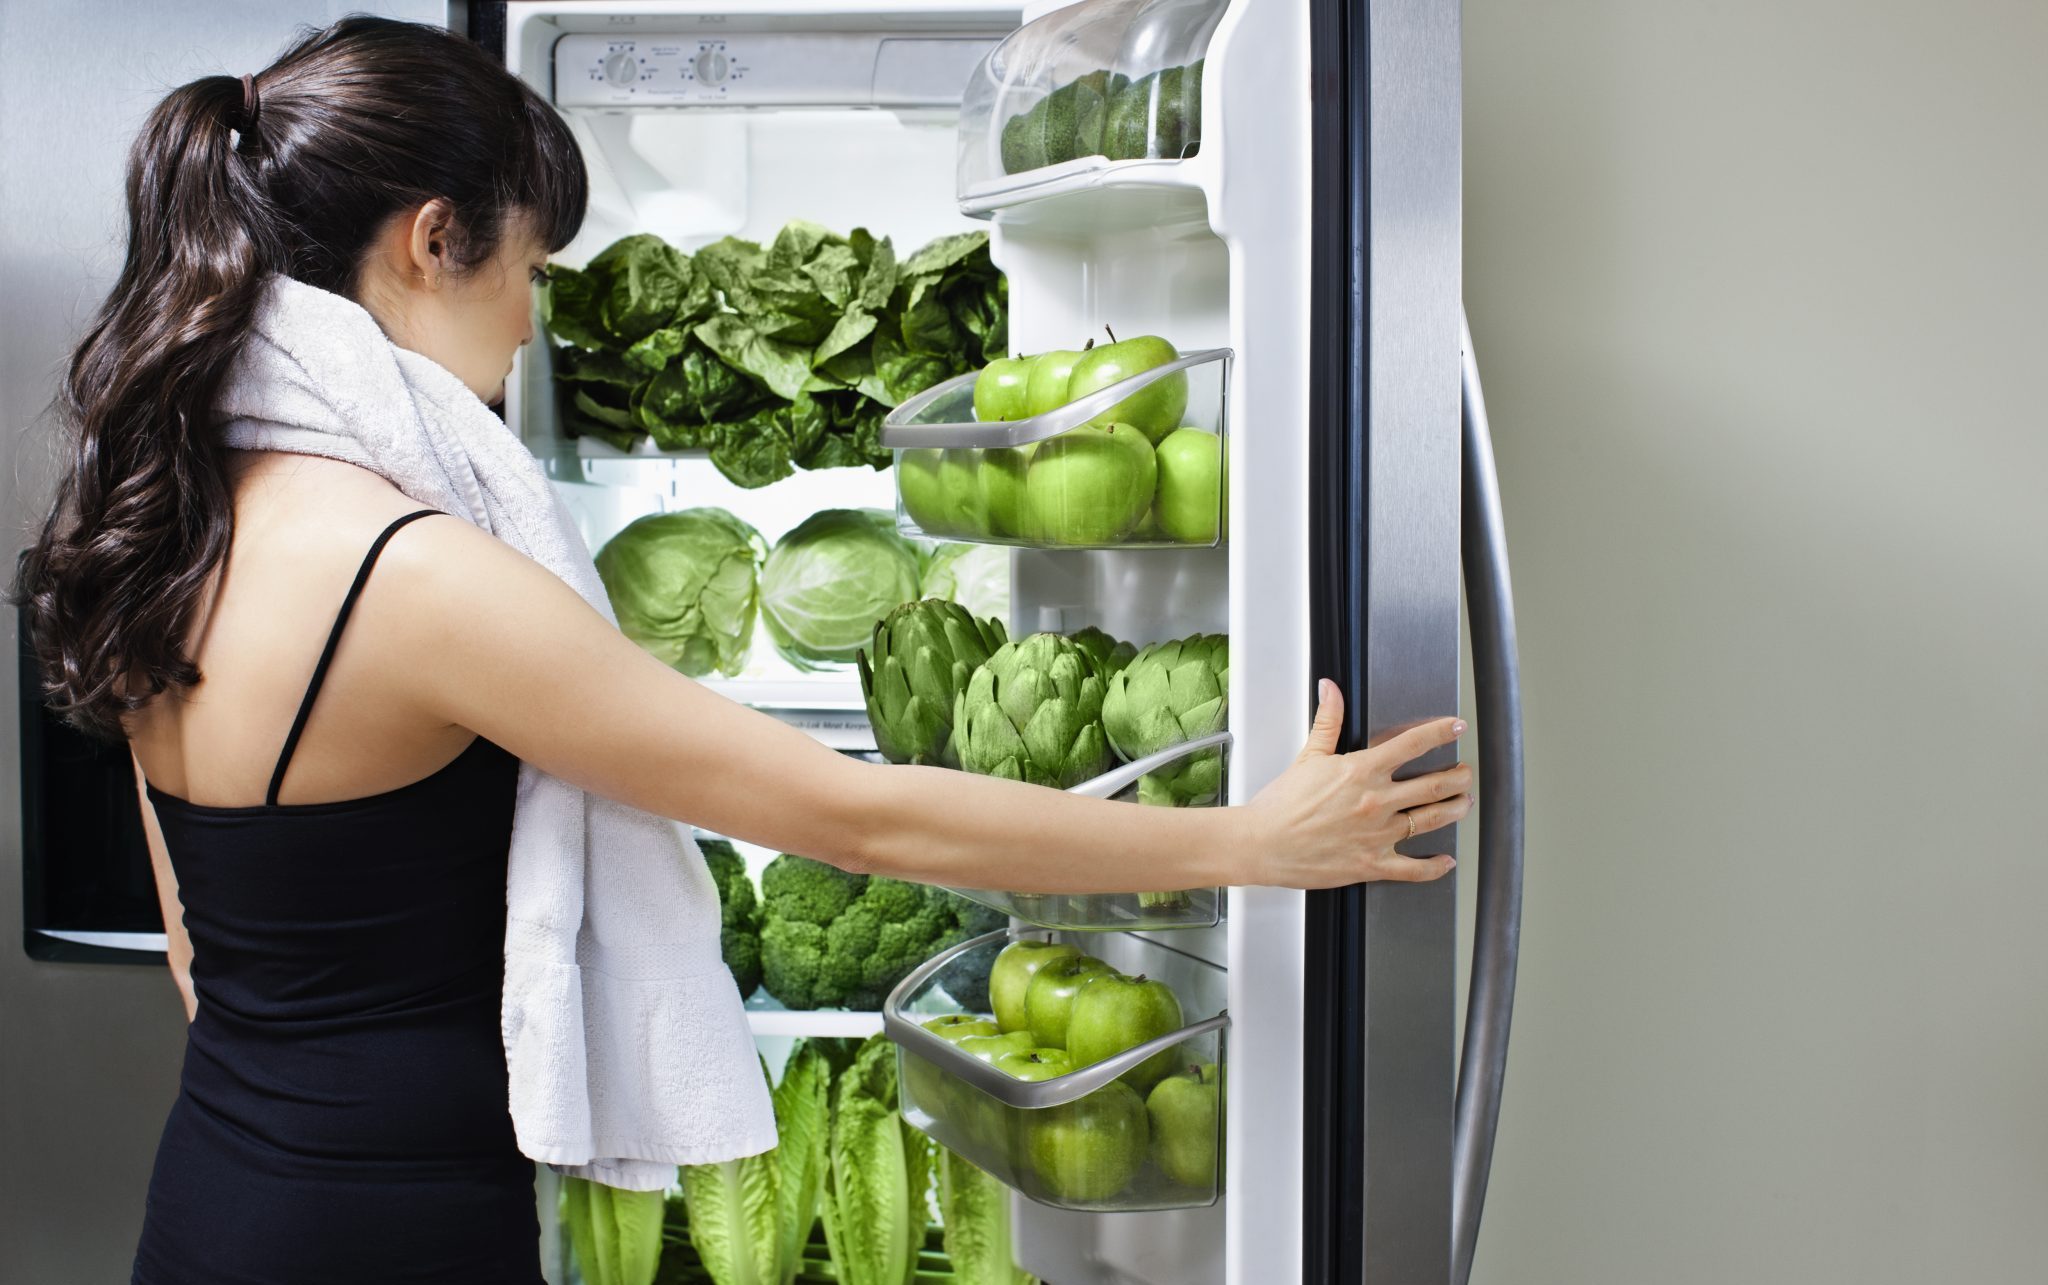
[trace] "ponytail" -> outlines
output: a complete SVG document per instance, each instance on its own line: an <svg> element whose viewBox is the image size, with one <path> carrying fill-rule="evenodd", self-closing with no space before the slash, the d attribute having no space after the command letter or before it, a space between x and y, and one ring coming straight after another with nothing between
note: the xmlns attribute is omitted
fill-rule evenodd
<svg viewBox="0 0 2048 1285"><path fill-rule="evenodd" d="M439 197L451 202L459 229L457 266L478 264L494 254L509 213L523 213L553 251L575 236L587 198L582 161L564 123L538 96L465 39L432 27L357 16L305 36L257 77L208 76L173 91L149 116L129 155L126 190L128 245L121 276L72 356L57 404L73 438L52 511L20 561L14 589L51 706L84 731L119 738L125 718L159 695L201 681L187 638L231 545L234 514L215 402L273 272L348 295L370 239L390 217Z"/></svg>
<svg viewBox="0 0 2048 1285"><path fill-rule="evenodd" d="M26 603L31 646L44 661L46 689L54 707L86 731L118 738L121 718L169 688L194 685L200 677L183 640L233 536L232 508L211 406L250 326L265 275L280 258L247 152L237 155L235 130L244 97L239 79L214 75L176 89L151 113L130 154L127 188L129 247L120 278L70 362L58 405L77 432L53 510L21 563L16 595Z"/></svg>

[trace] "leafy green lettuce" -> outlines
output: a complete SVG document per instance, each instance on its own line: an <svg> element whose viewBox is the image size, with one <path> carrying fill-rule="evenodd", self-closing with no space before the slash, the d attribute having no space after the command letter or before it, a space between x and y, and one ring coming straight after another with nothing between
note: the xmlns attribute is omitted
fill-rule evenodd
<svg viewBox="0 0 2048 1285"><path fill-rule="evenodd" d="M717 1285L790 1285L802 1267L804 1249L815 1223L828 1161L829 1108L831 1069L820 1048L807 1042L797 1045L773 1094L779 1145L767 1153L732 1161L681 1167L680 1181L688 1208L690 1244Z"/></svg>
<svg viewBox="0 0 2048 1285"><path fill-rule="evenodd" d="M564 1179L561 1200L561 1215L568 1228L573 1249L586 1285L652 1285L660 1258L665 1197L662 1191L638 1192L620 1190L598 1183L573 1177Z"/></svg>
<svg viewBox="0 0 2048 1285"><path fill-rule="evenodd" d="M857 228L844 237L801 219L786 225L768 247L729 236L688 256L650 233L629 236L604 249L581 270L556 266L541 301L546 327L561 344L553 353L563 421L570 434L595 436L625 450L644 435L662 449L704 449L725 475L741 486L763 486L802 468L888 466L892 457L877 441L882 417L901 400L1003 353L1007 337L1007 284L989 259L985 232L942 237L900 263L889 240Z"/></svg>
<svg viewBox="0 0 2048 1285"><path fill-rule="evenodd" d="M928 1217L928 1192L931 1182L932 1144L898 1114L895 1047L878 1033L862 1044L852 1066L840 1076L833 1092L829 1145L830 1160L821 1210L831 1255L842 1285L907 1285L914 1275Z"/></svg>
<svg viewBox="0 0 2048 1285"><path fill-rule="evenodd" d="M945 1249L959 1285L1034 1285L1037 1279L1015 1265L1008 1190L1002 1183L945 1147L936 1147L939 1195Z"/></svg>

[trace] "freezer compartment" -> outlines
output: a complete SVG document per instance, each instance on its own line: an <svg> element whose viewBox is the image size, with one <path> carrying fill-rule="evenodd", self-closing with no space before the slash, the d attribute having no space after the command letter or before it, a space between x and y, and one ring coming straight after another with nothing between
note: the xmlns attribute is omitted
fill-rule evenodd
<svg viewBox="0 0 2048 1285"><path fill-rule="evenodd" d="M1211 927L1220 921L1225 900L1224 889L1214 887L1133 893L1056 894L953 888L959 895L1042 928L1086 932ZM1197 738L1137 760L1071 788L1068 793L1142 803L1154 800L1164 805L1191 780L1199 780L1201 793L1219 800L1226 797L1230 732L1220 732Z"/></svg>
<svg viewBox="0 0 2048 1285"><path fill-rule="evenodd" d="M1221 1191L1223 1072L1226 1054L1226 975L1221 968L1146 938L1007 930L971 940L937 956L904 980L884 1005L884 1030L898 1047L900 1094L905 1120L1027 1197L1053 1207L1105 1213L1213 1205ZM1071 1003L1064 1050L1041 1028L1018 1040L1017 1056L986 1061L998 1047L955 1044L929 1027L989 1015L965 1003L986 996L1014 1026L1015 978L1028 963L1022 955L1004 958L1013 943L1052 943L1052 958L1092 956L1106 966L1079 988L1103 982L1121 987L1116 1002ZM1033 1074L1121 1042L1107 1016L1123 1011L1157 1016L1157 990L1130 982L1163 983L1177 1001L1183 1025L1128 1049L1043 1079L1018 1078L1011 1070Z"/></svg>
<svg viewBox="0 0 2048 1285"><path fill-rule="evenodd" d="M1231 349L1211 348L1182 354L1039 413L1001 419L1007 410L1060 401L1064 391L1044 391L1058 376L1031 384L1043 362L1085 381L1094 369L1116 369L1110 359L1091 369L1087 354L1064 349L951 379L903 402L886 419L879 441L894 451L899 528L907 534L1042 549L1213 547L1227 537L1227 399ZM1126 349L1121 362L1133 364L1156 357Z"/></svg>
<svg viewBox="0 0 2048 1285"><path fill-rule="evenodd" d="M962 98L957 189L966 208L1002 191L1075 174L1180 161L1201 152L1204 60L1212 34L1226 7L1226 0L1083 0L1046 15L1012 33L978 65Z"/></svg>

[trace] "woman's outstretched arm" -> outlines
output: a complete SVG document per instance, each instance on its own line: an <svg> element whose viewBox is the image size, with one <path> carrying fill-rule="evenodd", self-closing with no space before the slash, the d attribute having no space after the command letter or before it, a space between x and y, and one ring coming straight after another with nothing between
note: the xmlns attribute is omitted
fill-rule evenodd
<svg viewBox="0 0 2048 1285"><path fill-rule="evenodd" d="M1335 754L1342 700L1328 688L1315 728L1295 765L1242 808L1166 809L1110 802L945 769L884 766L857 761L667 668L629 641L547 570L466 523L434 519L390 546L362 602L353 636L375 640L380 665L421 716L472 729L534 765L590 791L742 840L860 870L931 882L1026 891L1133 891L1229 884L1335 885L1376 878L1433 879L1451 868L1449 856L1414 859L1392 853L1415 807L1416 834L1450 823L1469 807L1470 771L1463 766L1395 783L1391 775L1402 763L1455 738L1453 719L1436 719L1373 749Z"/></svg>

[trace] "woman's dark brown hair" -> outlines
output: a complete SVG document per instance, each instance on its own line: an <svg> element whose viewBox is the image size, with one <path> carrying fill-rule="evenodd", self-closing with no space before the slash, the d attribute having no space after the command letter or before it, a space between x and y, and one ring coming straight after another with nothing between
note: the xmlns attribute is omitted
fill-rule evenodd
<svg viewBox="0 0 2048 1285"><path fill-rule="evenodd" d="M354 15L301 38L248 85L238 76L207 76L173 91L150 115L131 151L127 174L128 245L119 280L71 358L57 406L74 439L51 515L20 561L15 588L51 705L83 730L119 738L124 717L161 693L200 681L187 636L232 539L232 511L214 402L250 326L267 276L279 272L332 292L352 295L364 250L390 217L441 197L454 207L452 254L460 269L490 260L512 220L522 217L552 251L564 247L581 224L587 196L584 163L564 123L542 99L468 40L439 28Z"/></svg>

